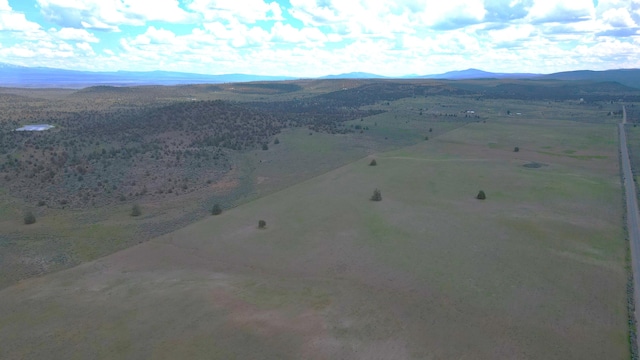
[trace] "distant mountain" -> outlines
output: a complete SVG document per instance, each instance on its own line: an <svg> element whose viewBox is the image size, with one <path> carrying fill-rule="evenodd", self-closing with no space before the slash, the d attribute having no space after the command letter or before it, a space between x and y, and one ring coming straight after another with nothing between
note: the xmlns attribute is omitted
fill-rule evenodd
<svg viewBox="0 0 640 360"><path fill-rule="evenodd" d="M469 69L460 71L453 71L441 74L417 76L411 76L411 78L436 79L461 80L466 79L487 79L491 78L498 79L545 79L568 80L577 80L601 82L616 82L631 87L640 88L640 69L622 69L599 71L582 70L578 71L561 72L549 74L519 73L496 73L488 72L476 69Z"/></svg>
<svg viewBox="0 0 640 360"><path fill-rule="evenodd" d="M81 88L98 85L122 86L143 85L172 85L206 83L218 83L296 80L292 77L237 74L210 75L180 72L155 71L145 72L120 71L112 72L99 72L79 71L41 67L27 67L0 62L0 86L11 87L58 87ZM408 75L399 78L410 79L442 79L455 80L478 79L539 79L578 80L602 82L616 82L631 87L640 88L640 69L624 69L600 71L591 71L587 70L564 72L549 74L515 73L494 73L472 68L465 70L429 75ZM365 72L353 72L349 73L323 76L319 79L378 79L393 78Z"/></svg>
<svg viewBox="0 0 640 360"><path fill-rule="evenodd" d="M14 69L19 68L23 68L23 66L16 65L7 63L4 63L0 62L0 68L12 68Z"/></svg>
<svg viewBox="0 0 640 360"><path fill-rule="evenodd" d="M387 77L371 73L359 72L353 72L349 73L333 75L329 75L321 77L319 78L322 79L380 79L385 78Z"/></svg>
<svg viewBox="0 0 640 360"><path fill-rule="evenodd" d="M497 73L487 72L482 70L476 69L471 68L466 70L446 72L447 73L429 75L413 76L413 78L434 79L462 80L465 79L485 79L494 78L498 79L511 78L531 78L539 76L539 74L525 73Z"/></svg>
<svg viewBox="0 0 640 360"><path fill-rule="evenodd" d="M128 86L135 85L170 85L204 83L246 82L255 81L272 81L291 80L296 79L291 77L238 74L210 75L189 73L160 71L140 72L119 71L115 72L98 72L78 71L41 67L26 67L4 63L0 63L0 86L15 87L64 87L79 88L96 85Z"/></svg>
<svg viewBox="0 0 640 360"><path fill-rule="evenodd" d="M541 79L572 80L578 80L597 81L601 82L608 81L614 81L624 85L636 88L640 88L640 69L614 69L616 70L594 71L586 70L563 72L556 73L540 76Z"/></svg>

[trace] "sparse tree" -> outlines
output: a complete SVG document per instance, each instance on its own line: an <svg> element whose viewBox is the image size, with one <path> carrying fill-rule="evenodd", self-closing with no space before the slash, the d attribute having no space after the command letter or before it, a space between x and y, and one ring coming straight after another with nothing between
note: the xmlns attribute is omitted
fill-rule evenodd
<svg viewBox="0 0 640 360"><path fill-rule="evenodd" d="M382 199L381 192L380 190L376 188L373 193L370 199L372 201L381 201Z"/></svg>
<svg viewBox="0 0 640 360"><path fill-rule="evenodd" d="M266 227L266 221L262 220L259 220L258 224L258 228L261 229L267 228Z"/></svg>
<svg viewBox="0 0 640 360"><path fill-rule="evenodd" d="M222 213L222 209L220 205L216 203L217 204L214 204L211 211L212 215L218 215Z"/></svg>
<svg viewBox="0 0 640 360"><path fill-rule="evenodd" d="M31 211L27 210L28 211L25 211L23 220L26 225L34 224L36 221L35 215Z"/></svg>
<svg viewBox="0 0 640 360"><path fill-rule="evenodd" d="M374 159L373 158L369 164L369 166L376 166L377 164L376 160Z"/></svg>
<svg viewBox="0 0 640 360"><path fill-rule="evenodd" d="M482 190L480 190L476 197L476 199L482 200L486 199L486 195L484 191Z"/></svg>
<svg viewBox="0 0 640 360"><path fill-rule="evenodd" d="M136 217L141 215L141 209L139 205L138 204L134 204L132 207L130 215L133 217Z"/></svg>

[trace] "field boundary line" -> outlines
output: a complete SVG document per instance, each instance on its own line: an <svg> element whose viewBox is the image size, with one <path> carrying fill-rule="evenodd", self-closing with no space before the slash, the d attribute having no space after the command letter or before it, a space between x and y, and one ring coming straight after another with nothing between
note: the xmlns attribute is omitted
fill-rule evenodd
<svg viewBox="0 0 640 360"><path fill-rule="evenodd" d="M626 114L626 109L623 105L623 118L622 122L618 124L621 165L621 173L626 201L626 221L631 259L631 272L633 288L633 303L634 307L633 318L629 320L629 331L631 351L632 358L637 358L637 350L640 346L639 340L635 331L637 320L637 310L640 309L640 297L638 292L640 288L638 281L640 281L640 225L637 194L627 144L626 130L625 127L627 123Z"/></svg>

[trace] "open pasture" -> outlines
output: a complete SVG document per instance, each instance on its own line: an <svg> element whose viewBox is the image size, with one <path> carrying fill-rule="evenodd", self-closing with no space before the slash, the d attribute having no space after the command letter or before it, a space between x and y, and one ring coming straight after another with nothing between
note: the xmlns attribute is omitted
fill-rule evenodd
<svg viewBox="0 0 640 360"><path fill-rule="evenodd" d="M367 156L284 189L273 183L269 194L160 237L75 268L24 281L0 291L0 358L194 358L314 359L337 358L370 359L520 359L615 359L628 357L625 250L615 128L612 124L572 121L570 114L555 118L541 111L539 105L521 113L539 112L535 117L498 116L478 109L479 121L452 126L425 141L391 151L369 151ZM389 113L350 122L384 126L385 118L409 129L437 129L437 123L421 122L420 114L404 123ZM252 153L253 177L265 172L268 156ZM296 143L293 138L318 136L283 132L280 145ZM320 143L299 141L313 154L328 150ZM416 132L398 131L395 141L405 141ZM376 187L383 193L380 203L368 200ZM361 139L380 139L373 129L363 133ZM474 199L479 190L486 191L487 200ZM266 221L266 229L257 229L258 220ZM531 163L541 164L537 169L522 166ZM517 109L512 102L503 108ZM375 158L378 166L367 165Z"/></svg>

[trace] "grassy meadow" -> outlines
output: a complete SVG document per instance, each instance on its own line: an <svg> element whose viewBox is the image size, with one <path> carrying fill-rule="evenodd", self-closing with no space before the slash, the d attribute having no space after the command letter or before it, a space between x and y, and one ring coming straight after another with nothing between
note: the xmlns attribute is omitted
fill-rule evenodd
<svg viewBox="0 0 640 360"><path fill-rule="evenodd" d="M590 110L577 103L478 102L472 98L404 99L374 106L389 107L394 111L350 122L370 129L346 135L309 134L305 129L288 130L279 135L280 144L244 154L241 170L249 193L237 206L146 242L64 271L26 280L0 290L0 358L157 359L194 358L229 359L623 359L629 357L627 317L625 244L615 118L599 118L606 109ZM78 229L74 238L94 238L80 253L90 252L105 234L118 229L111 239L133 239L141 228L133 222L161 223L178 213L160 206L146 218L133 220L124 213ZM64 214L29 229L41 235L64 223ZM369 201L375 188L382 190L382 202ZM470 122L463 117L470 108L480 117ZM474 198L480 189L486 191L486 201ZM258 229L258 220L266 220L266 228Z"/></svg>

